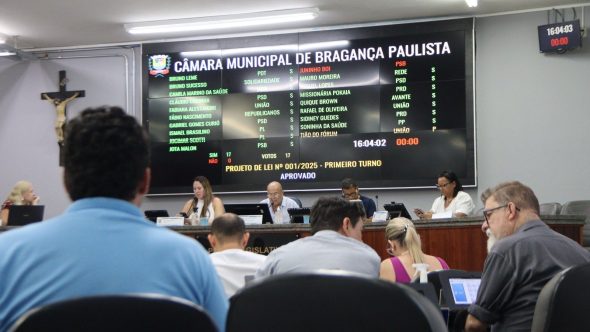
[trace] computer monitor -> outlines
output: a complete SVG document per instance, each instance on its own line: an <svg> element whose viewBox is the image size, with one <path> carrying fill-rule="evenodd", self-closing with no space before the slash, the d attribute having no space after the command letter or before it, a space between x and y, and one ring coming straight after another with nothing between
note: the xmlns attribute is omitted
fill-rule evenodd
<svg viewBox="0 0 590 332"><path fill-rule="evenodd" d="M263 224L273 224L272 218L270 214L269 208L267 204L261 203L247 204L241 203L239 204L224 204L225 211L229 213L233 213L242 216L250 216L261 215Z"/></svg>
<svg viewBox="0 0 590 332"><path fill-rule="evenodd" d="M166 210L145 210L144 213L145 217L149 220L153 222L156 222L158 217L169 217L168 211Z"/></svg>
<svg viewBox="0 0 590 332"><path fill-rule="evenodd" d="M288 212L290 216L291 223L305 223L305 219L308 219L310 215L310 208L290 208L289 207Z"/></svg>
<svg viewBox="0 0 590 332"><path fill-rule="evenodd" d="M12 205L9 209L7 224L9 226L24 226L33 223L38 222L43 220L44 209L44 205Z"/></svg>
<svg viewBox="0 0 590 332"><path fill-rule="evenodd" d="M408 211L405 207L403 203L399 203L391 202L391 204L385 204L384 207L389 213L389 219L395 218L398 217L404 217L410 219L412 219Z"/></svg>

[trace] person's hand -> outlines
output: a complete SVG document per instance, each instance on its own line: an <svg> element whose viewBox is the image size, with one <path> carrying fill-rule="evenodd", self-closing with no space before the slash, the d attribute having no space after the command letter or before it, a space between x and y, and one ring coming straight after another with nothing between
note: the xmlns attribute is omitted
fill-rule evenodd
<svg viewBox="0 0 590 332"><path fill-rule="evenodd" d="M422 219L426 216L425 215L424 211L418 208L416 208L415 207L414 212L420 219Z"/></svg>
<svg viewBox="0 0 590 332"><path fill-rule="evenodd" d="M33 205L37 205L40 201L40 197L35 195L32 203Z"/></svg>

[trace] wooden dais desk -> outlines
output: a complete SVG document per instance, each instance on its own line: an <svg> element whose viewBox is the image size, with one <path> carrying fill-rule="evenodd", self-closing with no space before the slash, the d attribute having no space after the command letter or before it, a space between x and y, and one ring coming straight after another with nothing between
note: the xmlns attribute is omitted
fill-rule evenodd
<svg viewBox="0 0 590 332"><path fill-rule="evenodd" d="M481 271L486 257L486 244L487 238L481 230L482 217L468 217L459 219L442 219L434 221L428 221L414 220L416 228L421 238L423 251L428 254L443 257L451 268L472 271ZM263 254L267 254L279 246L302 237L310 235L310 226L306 224L282 224L278 225L250 225L246 228L251 234L247 250ZM556 215L558 216L543 216L542 218L552 229L582 244L582 229L586 216ZM386 251L385 228L387 222L376 222L365 225L363 233L363 241L370 246L384 259L389 257ZM185 226L183 227L171 227L176 231L196 239L208 248L207 234L211 231L209 226Z"/></svg>
<svg viewBox="0 0 590 332"><path fill-rule="evenodd" d="M468 217L459 219L442 219L434 221L428 221L414 220L416 228L421 237L423 252L444 258L451 268L472 271L481 271L486 257L486 236L481 231L482 217ZM303 237L311 235L309 224L281 224L279 225L248 225L247 229L251 235L247 250L263 254L267 254L279 246ZM542 216L542 218L551 228L581 244L582 240L582 230L587 216L581 215ZM387 222L376 222L365 225L363 233L363 241L370 246L384 259L389 257L386 251L385 228ZM173 230L196 239L206 247L210 248L207 237L210 231L210 226L183 226L181 227L171 227ZM8 226L0 226L0 232L17 228Z"/></svg>

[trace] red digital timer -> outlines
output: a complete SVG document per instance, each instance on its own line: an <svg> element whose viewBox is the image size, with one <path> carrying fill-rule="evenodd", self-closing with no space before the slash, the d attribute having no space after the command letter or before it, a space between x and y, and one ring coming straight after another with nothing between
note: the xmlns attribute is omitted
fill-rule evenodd
<svg viewBox="0 0 590 332"><path fill-rule="evenodd" d="M541 52L563 52L570 49L581 47L581 39L580 24L579 20L570 21L539 26L538 25L539 46Z"/></svg>

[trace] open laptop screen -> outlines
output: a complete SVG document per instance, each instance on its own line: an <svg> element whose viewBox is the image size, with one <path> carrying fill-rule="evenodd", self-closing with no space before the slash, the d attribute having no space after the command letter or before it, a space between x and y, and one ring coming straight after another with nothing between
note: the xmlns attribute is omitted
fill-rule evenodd
<svg viewBox="0 0 590 332"><path fill-rule="evenodd" d="M9 226L22 226L41 221L43 220L44 209L44 205L12 205L9 210L7 224Z"/></svg>
<svg viewBox="0 0 590 332"><path fill-rule="evenodd" d="M158 217L168 217L169 215L167 210L145 210L144 213L145 217L149 220L153 222L156 222Z"/></svg>
<svg viewBox="0 0 590 332"><path fill-rule="evenodd" d="M239 203L241 204L224 204L225 211L229 213L233 213L238 215L242 217L255 216L262 216L262 223L273 223L272 219L268 205L263 203L247 204ZM248 222L245 220L246 224Z"/></svg>
<svg viewBox="0 0 590 332"><path fill-rule="evenodd" d="M467 305L471 304L475 301L477 297L477 293L480 285L481 279L450 278L449 281L450 287L452 294L454 303L457 305Z"/></svg>

